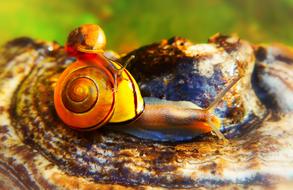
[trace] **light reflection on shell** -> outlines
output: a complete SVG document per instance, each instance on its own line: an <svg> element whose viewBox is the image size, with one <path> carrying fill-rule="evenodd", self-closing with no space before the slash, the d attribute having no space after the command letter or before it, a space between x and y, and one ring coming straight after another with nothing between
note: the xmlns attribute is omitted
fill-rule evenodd
<svg viewBox="0 0 293 190"><path fill-rule="evenodd" d="M58 76L71 60L65 58L61 48L55 44L35 41L24 38L9 43L1 49L0 58L0 120L1 124L0 133L0 180L1 188L8 189L100 189L136 189L137 185L147 189L174 188L191 188L195 187L210 188L246 188L250 187L269 188L290 188L293 172L293 163L292 112L283 113L282 107L278 110L278 117L270 117L257 128L240 137L232 139L227 146L216 139L209 136L190 142L173 144L169 143L156 143L105 130L88 133L75 132L62 124L56 115L52 101L53 93L54 77ZM259 79L264 82L265 77Z"/></svg>

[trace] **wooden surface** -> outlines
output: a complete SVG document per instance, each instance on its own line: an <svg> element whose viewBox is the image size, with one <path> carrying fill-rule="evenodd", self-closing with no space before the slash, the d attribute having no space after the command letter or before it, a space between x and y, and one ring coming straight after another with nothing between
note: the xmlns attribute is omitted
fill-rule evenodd
<svg viewBox="0 0 293 190"><path fill-rule="evenodd" d="M12 41L1 48L0 57L0 189L137 189L139 185L140 189L183 188L190 188L199 187L203 189L220 188L246 188L250 187L264 189L291 187L293 164L292 112L283 113L280 109L278 114L273 114L263 121L260 126L241 136L232 139L226 144L209 135L202 138L183 143L158 143L139 139L128 135L107 130L100 130L88 133L82 133L71 130L62 123L55 114L53 103L53 88L56 77L71 61L65 55L61 47L56 44L47 42L39 42L25 38Z"/></svg>

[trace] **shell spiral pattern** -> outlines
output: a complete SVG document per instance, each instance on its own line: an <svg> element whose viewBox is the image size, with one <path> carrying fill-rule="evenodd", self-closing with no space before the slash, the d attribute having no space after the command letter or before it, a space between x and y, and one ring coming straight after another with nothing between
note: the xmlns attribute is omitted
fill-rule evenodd
<svg viewBox="0 0 293 190"><path fill-rule="evenodd" d="M104 58L97 56L98 61L94 62L86 61L76 61L67 68L60 76L55 88L54 101L58 114L68 126L75 125L72 127L78 126L78 129L85 129L87 130L101 126L109 121L114 111L115 96L114 91L115 84L114 75L107 68L102 65L95 64L101 62L107 62Z"/></svg>
<svg viewBox="0 0 293 190"><path fill-rule="evenodd" d="M78 132L69 128L58 118L54 108L53 98L56 85L56 79L73 60L67 57L59 45L52 43L35 41L27 38L21 38L7 43L1 50L0 55L0 140L0 185L5 189L79 189L136 189L139 185L142 189L181 188L189 188L200 187L204 188L239 187L274 187L285 184L291 180L293 168L292 145L292 115L283 115L278 118L265 119L260 127L256 128L244 135L231 140L228 145L210 136L206 136L195 141L174 144L170 143L158 143L140 139L105 129L90 132ZM83 75L77 75L76 79L66 82L67 90L75 93L68 95L67 91L63 91L62 95L68 107L74 111L78 102L87 101L83 111L87 111L100 97L95 96L87 97L87 91L102 91L97 84ZM85 84L87 88L79 88Z"/></svg>

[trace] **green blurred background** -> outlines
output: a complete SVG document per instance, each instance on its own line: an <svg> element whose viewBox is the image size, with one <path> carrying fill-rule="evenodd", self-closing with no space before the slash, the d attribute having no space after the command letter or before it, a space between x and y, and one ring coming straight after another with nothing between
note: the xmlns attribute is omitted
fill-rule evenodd
<svg viewBox="0 0 293 190"><path fill-rule="evenodd" d="M209 36L217 32L228 34L231 33L237 33L241 37L249 40L255 43L261 42L266 43L278 41L293 46L293 0L62 0L49 0L45 1L37 0L1 0L0 5L0 43L2 44L11 39L20 36L29 36L35 38L47 40L55 40L63 44L69 31L80 24L87 23L99 23L105 31L108 41L108 48L120 52L124 52L145 44L171 37L176 35L188 38L195 42L206 42Z"/></svg>

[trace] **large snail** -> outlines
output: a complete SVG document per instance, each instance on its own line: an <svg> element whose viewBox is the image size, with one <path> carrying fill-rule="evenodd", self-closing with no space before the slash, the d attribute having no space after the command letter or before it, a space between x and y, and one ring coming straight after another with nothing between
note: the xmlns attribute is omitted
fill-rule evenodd
<svg viewBox="0 0 293 190"><path fill-rule="evenodd" d="M234 79L220 92L212 103L205 110L190 102L178 101L169 101L152 98L147 98L143 99L135 79L131 75L125 68L131 59L127 60L125 66L122 66L118 63L103 56L103 49L106 43L104 33L100 27L96 25L88 24L80 27L72 31L69 35L66 47L67 51L70 55L74 56L78 59L62 73L57 83L54 93L54 102L56 110L60 118L68 125L76 129L83 130L90 130L95 129L109 123L124 123L120 130L139 136L136 131L144 131L147 138L158 140L184 140L184 136L195 136L213 131L219 138L224 139L224 135L220 132L221 122L219 118L212 113L214 109L223 97L236 83L240 79L240 75ZM153 132L166 133L166 136L152 135Z"/></svg>

